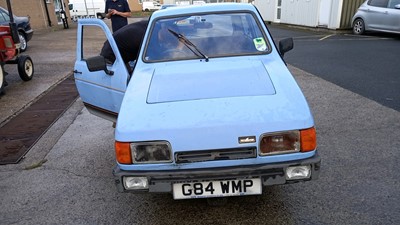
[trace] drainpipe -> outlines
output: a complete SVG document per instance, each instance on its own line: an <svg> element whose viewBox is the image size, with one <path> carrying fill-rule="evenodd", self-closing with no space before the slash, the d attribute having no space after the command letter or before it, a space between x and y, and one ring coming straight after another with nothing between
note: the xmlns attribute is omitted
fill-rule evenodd
<svg viewBox="0 0 400 225"><path fill-rule="evenodd" d="M48 20L49 27L51 27L52 26L50 18L48 9L47 5L46 0L43 0L45 7L46 11L46 15Z"/></svg>
<svg viewBox="0 0 400 225"><path fill-rule="evenodd" d="M88 9L86 0L84 0L84 1L86 12L87 17L89 17Z"/></svg>

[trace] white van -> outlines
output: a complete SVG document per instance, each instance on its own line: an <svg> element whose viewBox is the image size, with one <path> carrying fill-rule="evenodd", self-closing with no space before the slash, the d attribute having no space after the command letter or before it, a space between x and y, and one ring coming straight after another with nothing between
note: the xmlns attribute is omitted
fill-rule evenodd
<svg viewBox="0 0 400 225"><path fill-rule="evenodd" d="M196 0L195 2L194 0L192 4L195 5L201 5L206 4L206 2L202 0Z"/></svg>
<svg viewBox="0 0 400 225"><path fill-rule="evenodd" d="M159 10L161 8L161 4L157 2L153 1L143 1L142 4L142 11L152 11Z"/></svg>
<svg viewBox="0 0 400 225"><path fill-rule="evenodd" d="M69 7L71 18L74 21L81 18L95 18L104 19L105 17L105 0L69 0Z"/></svg>

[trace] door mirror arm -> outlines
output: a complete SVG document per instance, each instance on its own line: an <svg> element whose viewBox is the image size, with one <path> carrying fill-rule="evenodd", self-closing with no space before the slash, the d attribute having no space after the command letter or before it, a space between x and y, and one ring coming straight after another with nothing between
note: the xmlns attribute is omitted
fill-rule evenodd
<svg viewBox="0 0 400 225"><path fill-rule="evenodd" d="M106 74L111 76L114 75L114 71L108 70L107 68L104 70Z"/></svg>

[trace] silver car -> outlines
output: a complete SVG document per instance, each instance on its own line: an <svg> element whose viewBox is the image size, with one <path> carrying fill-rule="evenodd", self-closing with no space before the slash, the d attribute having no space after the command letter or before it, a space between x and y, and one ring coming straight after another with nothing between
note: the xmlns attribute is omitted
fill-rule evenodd
<svg viewBox="0 0 400 225"><path fill-rule="evenodd" d="M366 31L378 31L385 32L396 33L400 34L400 0L367 0L360 6L355 14L352 19L352 23L353 33L358 35L362 34Z"/></svg>

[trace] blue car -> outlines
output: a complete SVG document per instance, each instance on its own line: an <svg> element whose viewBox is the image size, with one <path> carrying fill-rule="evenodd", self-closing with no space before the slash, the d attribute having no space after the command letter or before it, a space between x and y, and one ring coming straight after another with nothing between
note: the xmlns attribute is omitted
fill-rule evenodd
<svg viewBox="0 0 400 225"><path fill-rule="evenodd" d="M118 191L127 192L171 193L174 199L206 198L251 195L261 195L265 186L314 180L318 178L321 160L317 151L315 124L306 99L282 58L283 54L293 47L293 39L284 39L276 47L268 30L256 8L252 4L226 3L186 7L177 7L153 12L141 48L132 73L126 68L110 31L103 21L95 19L79 20L78 26L77 55L74 69L76 84L82 100L91 113L116 122L115 135L116 165L113 172ZM117 60L112 64L106 64L105 59L97 54L90 56L86 54L85 48L89 53L93 45L84 41L85 31L94 27L102 29L114 50Z"/></svg>

